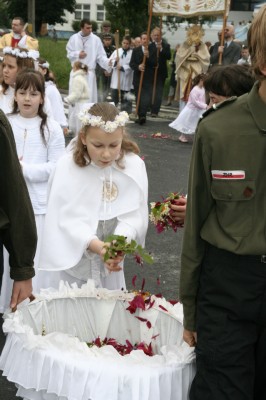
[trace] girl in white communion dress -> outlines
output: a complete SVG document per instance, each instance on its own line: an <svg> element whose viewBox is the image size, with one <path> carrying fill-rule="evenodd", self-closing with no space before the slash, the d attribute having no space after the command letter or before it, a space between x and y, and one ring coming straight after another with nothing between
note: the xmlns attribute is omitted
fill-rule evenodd
<svg viewBox="0 0 266 400"><path fill-rule="evenodd" d="M47 202L47 188L49 176L53 170L58 159L65 151L65 144L63 132L59 124L55 121L47 117L43 110L44 102L44 81L42 76L39 72L32 70L26 70L17 75L16 86L14 94L14 106L13 113L9 114L8 118L13 130L18 155L34 211L38 237L38 241L36 253L34 261L35 271L35 276L33 279L33 291L36 292L42 285L39 279L38 269L40 248L42 236L42 232ZM7 252L5 252L4 271L0 300L0 312L4 312L10 302L12 287L13 283L9 276L9 265Z"/></svg>
<svg viewBox="0 0 266 400"><path fill-rule="evenodd" d="M108 235L113 234L126 236L128 240L135 239L139 244L144 245L148 222L147 192L148 188L146 169L143 161L137 154L139 150L137 144L127 137L124 126L129 117L126 112L119 112L115 106L109 103L96 103L81 115L82 128L77 139L73 152L68 153L59 160L50 183L50 190L40 258L40 266L47 281L45 286L57 287L61 279L70 283L77 282L79 286L89 279L94 279L96 286L111 289L125 289L125 281L123 269L123 257L118 257L102 262L105 252L104 241Z"/></svg>

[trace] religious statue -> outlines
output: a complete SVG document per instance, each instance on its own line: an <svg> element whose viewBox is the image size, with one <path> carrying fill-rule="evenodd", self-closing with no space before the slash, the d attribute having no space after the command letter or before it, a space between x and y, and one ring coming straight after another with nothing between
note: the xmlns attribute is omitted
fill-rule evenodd
<svg viewBox="0 0 266 400"><path fill-rule="evenodd" d="M176 93L177 97L179 94L181 102L186 102L188 98L191 88L194 77L202 73L206 73L208 69L210 60L210 55L207 47L205 43L201 40L204 35L204 31L200 25L194 25L189 27L187 31L187 38L185 42L180 46L176 54L175 65L176 63L176 77L177 85L180 89L177 88Z"/></svg>

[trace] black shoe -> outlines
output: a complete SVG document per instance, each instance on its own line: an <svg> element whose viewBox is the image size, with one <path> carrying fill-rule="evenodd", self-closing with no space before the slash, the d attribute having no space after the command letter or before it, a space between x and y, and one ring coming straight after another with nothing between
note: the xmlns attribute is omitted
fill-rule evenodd
<svg viewBox="0 0 266 400"><path fill-rule="evenodd" d="M158 117L158 114L154 113L151 113L151 117L156 118Z"/></svg>
<svg viewBox="0 0 266 400"><path fill-rule="evenodd" d="M139 122L140 125L144 125L142 124L146 123L146 118L144 117L140 117Z"/></svg>

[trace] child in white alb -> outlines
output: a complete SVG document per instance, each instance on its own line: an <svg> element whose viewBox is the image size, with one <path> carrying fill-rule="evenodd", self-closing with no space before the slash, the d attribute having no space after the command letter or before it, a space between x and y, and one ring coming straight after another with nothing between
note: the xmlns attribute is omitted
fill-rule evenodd
<svg viewBox="0 0 266 400"><path fill-rule="evenodd" d="M130 49L131 39L129 36L125 36L122 41L122 47L117 50L113 52L110 58L110 64L112 64L113 69L110 86L112 95L112 101L117 105L121 100L121 110L128 112L129 114L132 113L132 103L130 91L132 87L133 79L133 71L129 65L131 58L132 53L132 49Z"/></svg>

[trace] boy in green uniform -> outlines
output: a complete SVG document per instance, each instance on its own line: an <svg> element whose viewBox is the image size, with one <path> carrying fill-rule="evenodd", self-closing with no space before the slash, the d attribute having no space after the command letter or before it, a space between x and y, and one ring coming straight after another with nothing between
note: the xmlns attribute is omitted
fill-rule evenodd
<svg viewBox="0 0 266 400"><path fill-rule="evenodd" d="M10 306L14 308L22 301L31 295L32 291L32 278L35 274L33 264L36 249L37 237L34 216L26 185L22 173L20 164L18 160L15 143L11 127L3 112L0 109L0 239L9 253L10 273L11 278L14 279L13 289Z"/></svg>
<svg viewBox="0 0 266 400"><path fill-rule="evenodd" d="M266 181L265 177L266 161L266 7L263 7L254 19L249 31L249 47L253 68L258 80L249 94L224 102L200 122L195 138L190 169L188 199L181 264L180 297L184 307L184 340L191 346L196 346L197 372L192 384L190 395L190 400L266 400Z"/></svg>

